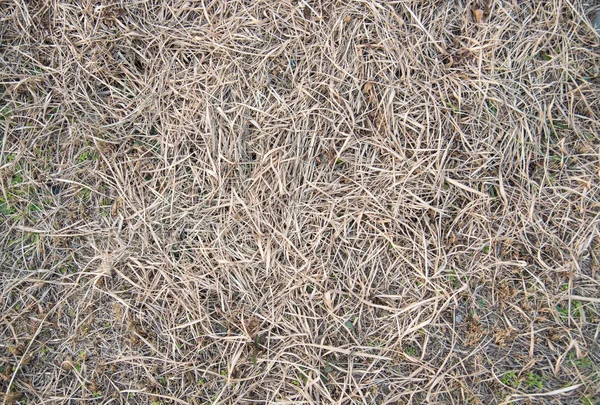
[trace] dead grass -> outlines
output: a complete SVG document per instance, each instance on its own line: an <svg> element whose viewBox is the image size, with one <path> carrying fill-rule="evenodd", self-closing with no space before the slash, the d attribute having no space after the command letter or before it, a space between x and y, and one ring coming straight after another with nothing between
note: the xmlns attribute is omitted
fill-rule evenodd
<svg viewBox="0 0 600 405"><path fill-rule="evenodd" d="M79 2L0 0L0 386L5 404L112 403L173 404L233 403L494 404L520 403L596 404L600 399L600 226L600 39L588 23L594 8L578 0L465 2L461 1L153 1Z"/></svg>

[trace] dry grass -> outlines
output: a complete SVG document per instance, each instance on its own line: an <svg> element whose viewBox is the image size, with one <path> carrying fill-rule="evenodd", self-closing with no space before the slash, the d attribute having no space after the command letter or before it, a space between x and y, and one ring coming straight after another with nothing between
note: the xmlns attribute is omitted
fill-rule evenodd
<svg viewBox="0 0 600 405"><path fill-rule="evenodd" d="M594 8L577 0L530 1L496 0L478 6L461 0L346 1L176 0L114 1L0 0L0 387L5 403L259 404L263 403L462 404L533 403L594 405L600 401L600 103L599 38L588 23Z"/></svg>

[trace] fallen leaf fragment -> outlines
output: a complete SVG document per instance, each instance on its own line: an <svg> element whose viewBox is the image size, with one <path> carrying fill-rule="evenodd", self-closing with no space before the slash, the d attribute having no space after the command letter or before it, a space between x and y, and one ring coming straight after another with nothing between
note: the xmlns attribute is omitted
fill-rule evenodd
<svg viewBox="0 0 600 405"><path fill-rule="evenodd" d="M484 16L485 14L483 10L478 8L474 8L472 9L473 17L476 23L481 24L479 23L484 23Z"/></svg>

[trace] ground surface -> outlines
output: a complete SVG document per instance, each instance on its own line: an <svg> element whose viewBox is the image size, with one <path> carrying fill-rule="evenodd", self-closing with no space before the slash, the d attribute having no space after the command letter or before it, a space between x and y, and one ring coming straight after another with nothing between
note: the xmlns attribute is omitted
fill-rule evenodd
<svg viewBox="0 0 600 405"><path fill-rule="evenodd" d="M600 39L589 24L595 6L575 0L466 2L462 1L114 1L4 1L0 3L0 387L5 403L51 404L108 403L172 404L235 403L491 404L510 403L597 404L600 399L600 187Z"/></svg>

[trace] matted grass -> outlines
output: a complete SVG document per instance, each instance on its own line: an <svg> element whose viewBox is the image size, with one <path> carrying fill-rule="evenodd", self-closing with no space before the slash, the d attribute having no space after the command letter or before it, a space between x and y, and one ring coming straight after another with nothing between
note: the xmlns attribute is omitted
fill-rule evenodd
<svg viewBox="0 0 600 405"><path fill-rule="evenodd" d="M600 39L589 23L595 8L578 0L465 2L460 0L346 1L175 0L109 1L2 0L0 6L0 387L5 403L273 404L486 404L509 403L598 404L600 387L600 64Z"/></svg>

